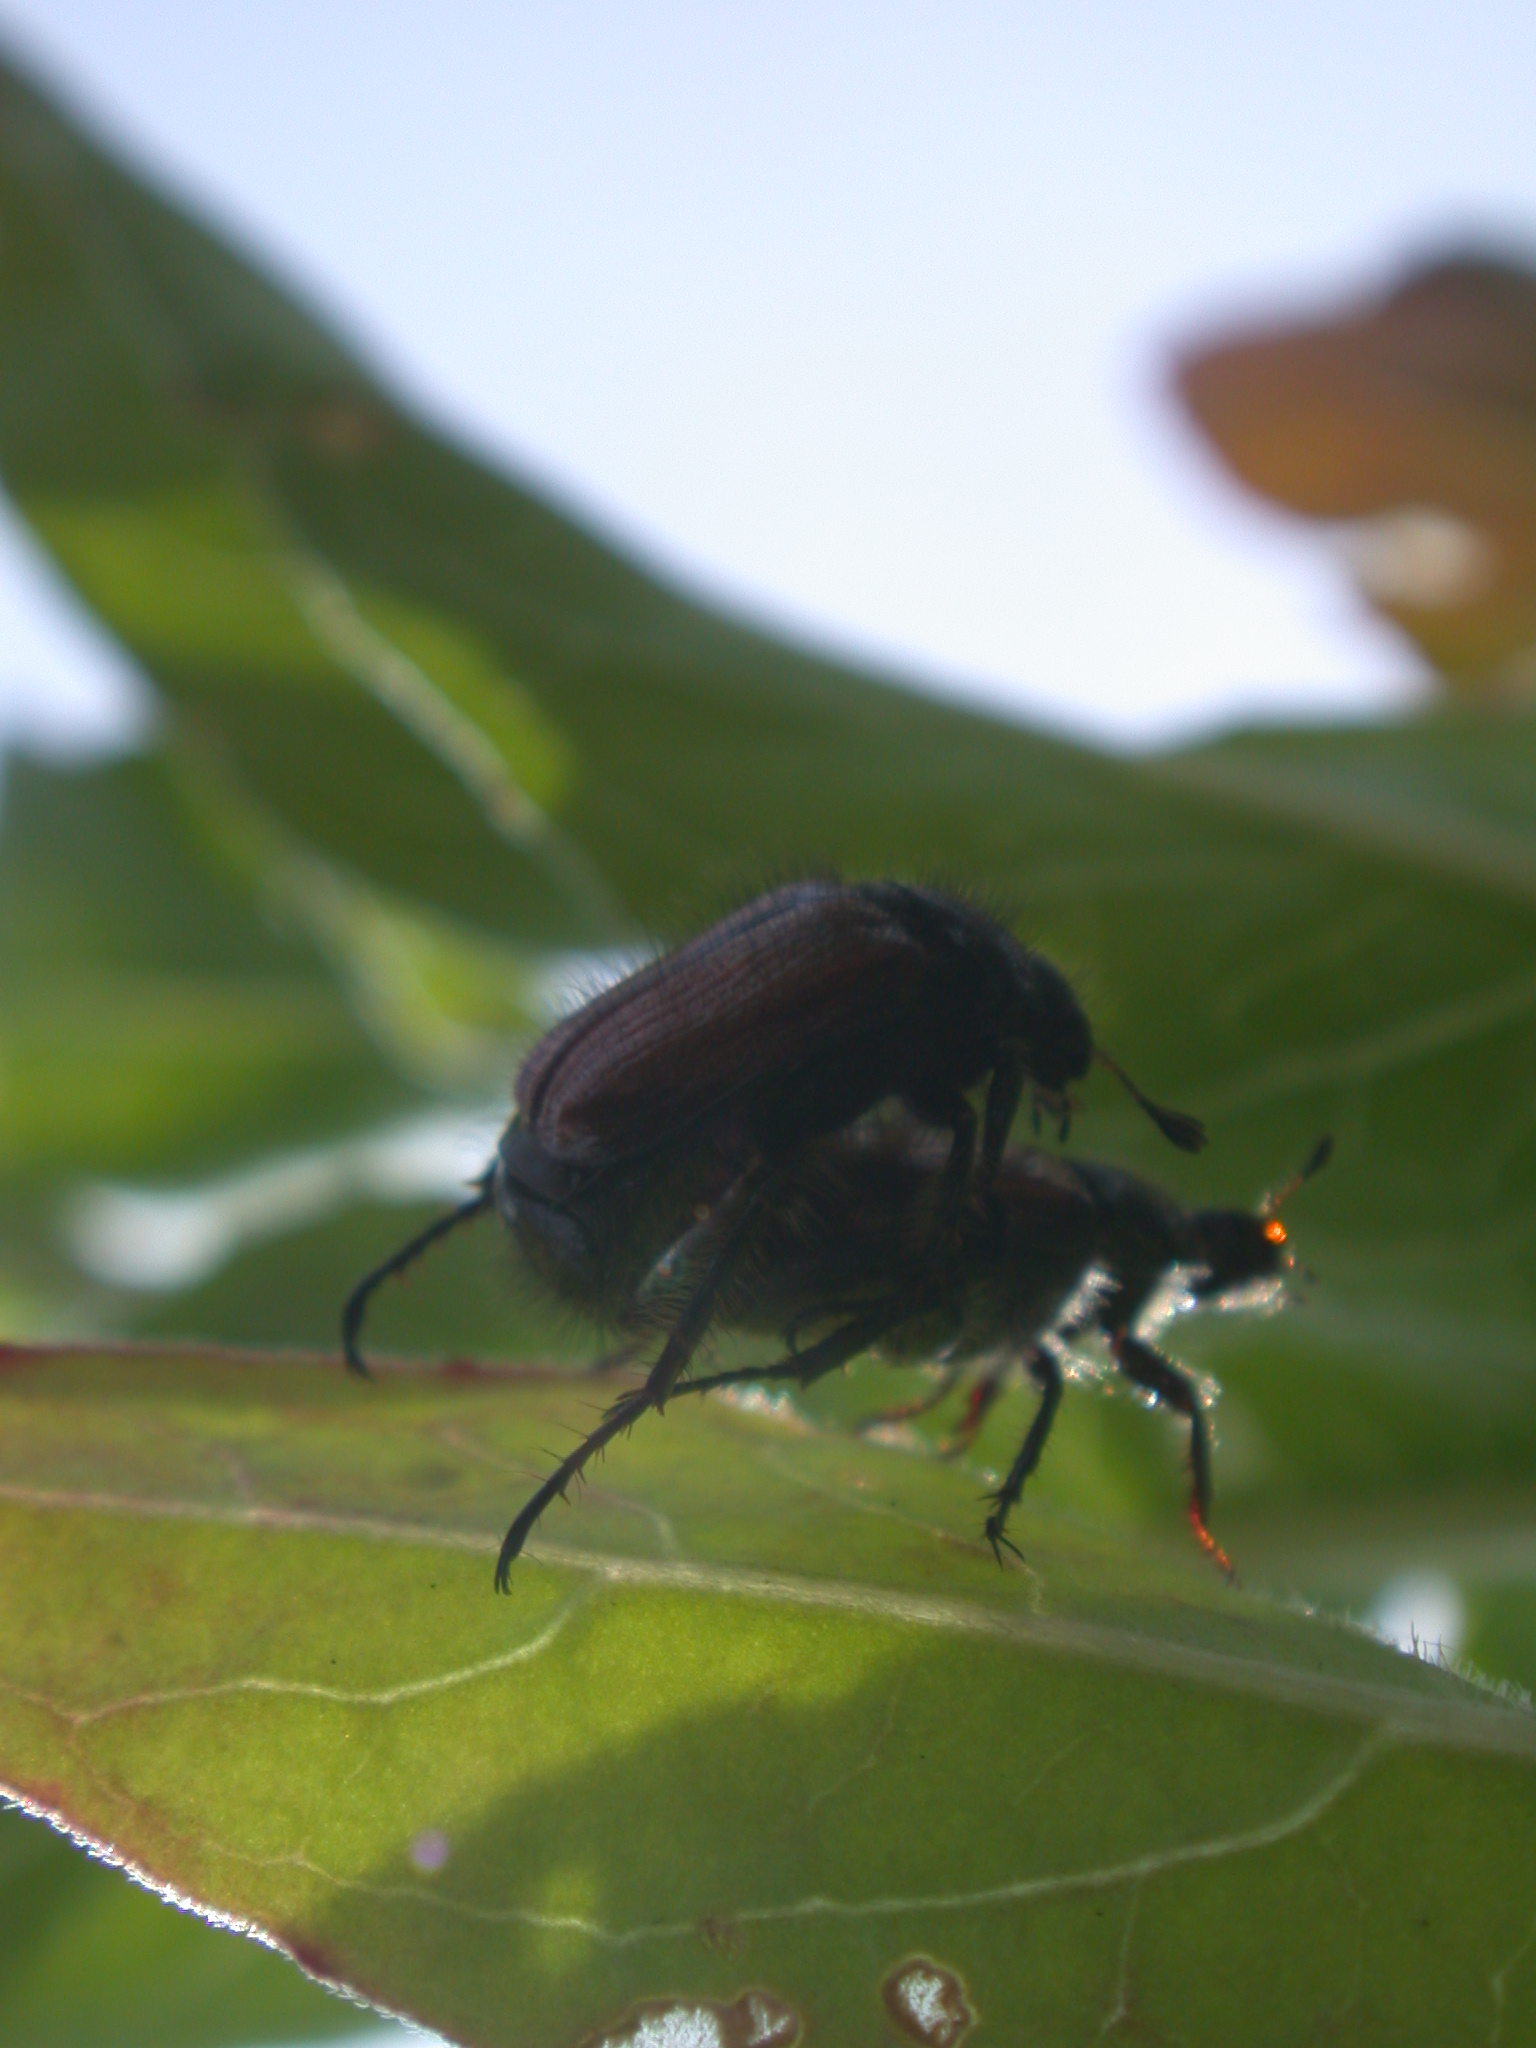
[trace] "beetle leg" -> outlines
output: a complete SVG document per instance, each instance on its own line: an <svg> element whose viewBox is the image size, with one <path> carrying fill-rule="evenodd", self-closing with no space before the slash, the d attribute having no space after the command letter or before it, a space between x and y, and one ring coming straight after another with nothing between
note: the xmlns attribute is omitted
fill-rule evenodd
<svg viewBox="0 0 1536 2048"><path fill-rule="evenodd" d="M977 1119L970 1102L958 1093L950 1106L946 1120L951 1124L953 1140L940 1185L938 1210L941 1234L947 1234L958 1216L971 1182L976 1153Z"/></svg>
<svg viewBox="0 0 1536 2048"><path fill-rule="evenodd" d="M1024 1363L1040 1390L1043 1399L1004 1484L990 1496L994 1507L986 1522L984 1532L1001 1566L1001 1547L1005 1545L1021 1558L1022 1554L1004 1532L1007 1518L1022 1493L1025 1482L1037 1466L1061 1400L1064 1382L1060 1364L1050 1352L1039 1346L1032 1346Z"/></svg>
<svg viewBox="0 0 1536 2048"><path fill-rule="evenodd" d="M1042 1131L1042 1118L1047 1115L1056 1120L1058 1141L1065 1144L1069 1135L1074 1105L1064 1090L1047 1089L1037 1085L1032 1091L1031 1108L1033 1134L1038 1138Z"/></svg>
<svg viewBox="0 0 1536 2048"><path fill-rule="evenodd" d="M739 1369L681 1383L676 1393L704 1393L716 1387L746 1382L791 1378L806 1386L847 1362L912 1314L911 1304L905 1300L872 1310L803 1353L766 1367ZM649 1381L614 1401L601 1421L549 1477L518 1513L505 1537L498 1560L495 1582L498 1591L507 1592L510 1569L542 1513L558 1497L563 1497L591 1458L656 1404Z"/></svg>
<svg viewBox="0 0 1536 2048"><path fill-rule="evenodd" d="M741 1254L747 1233L758 1207L777 1177L776 1171L761 1160L737 1177L720 1201L710 1222L720 1237L710 1265L684 1307L645 1383L651 1404L660 1412L705 1334L714 1315L718 1296Z"/></svg>
<svg viewBox="0 0 1536 2048"><path fill-rule="evenodd" d="M838 1316L853 1316L861 1305L855 1300L831 1301L801 1310L786 1324L781 1334L790 1355L798 1355L800 1350L800 1335L809 1324L819 1321L835 1320Z"/></svg>
<svg viewBox="0 0 1536 2048"><path fill-rule="evenodd" d="M1000 1166L1006 1142L1021 1101L1025 1074L1021 1048L1009 1047L1004 1049L994 1068L985 1099L981 1171L982 1185L990 1185Z"/></svg>
<svg viewBox="0 0 1536 2048"><path fill-rule="evenodd" d="M1000 1363L981 1375L971 1389L962 1418L953 1434L941 1440L936 1446L939 1455L949 1459L969 1452L986 1416L1004 1390L1006 1367ZM885 1410L860 1425L864 1431L887 1423L909 1420L929 1412L941 1403L955 1387L969 1361L959 1361L946 1368L937 1388L922 1399Z"/></svg>
<svg viewBox="0 0 1536 2048"><path fill-rule="evenodd" d="M1006 1366L1000 1362L982 1375L972 1388L964 1414L954 1435L940 1446L941 1454L947 1457L963 1454L971 1448L986 1416L1004 1390Z"/></svg>
<svg viewBox="0 0 1536 2048"><path fill-rule="evenodd" d="M368 1274L356 1286L344 1306L341 1326L343 1350L348 1369L365 1378L373 1377L358 1347L358 1338L369 1299L383 1281L403 1271L438 1240L492 1206L494 1165L475 1184L478 1193L458 1208L435 1221Z"/></svg>
<svg viewBox="0 0 1536 2048"><path fill-rule="evenodd" d="M613 1403L599 1423L533 1495L513 1520L501 1547L495 1574L496 1590L507 1592L510 1568L540 1516L556 1497L563 1497L572 1481L577 1478L591 1458L617 1435L629 1429L653 1403L648 1384L628 1392Z"/></svg>
<svg viewBox="0 0 1536 2048"><path fill-rule="evenodd" d="M944 1368L937 1385L920 1399L891 1406L868 1417L858 1425L861 1432L891 1424L911 1420L928 1413L941 1404L953 1390L963 1373L965 1361L951 1363Z"/></svg>
<svg viewBox="0 0 1536 2048"><path fill-rule="evenodd" d="M705 1209L695 1220L656 1260L635 1291L635 1303L647 1302L675 1280L680 1272L686 1269L696 1257L700 1249L720 1228L720 1209Z"/></svg>
<svg viewBox="0 0 1536 2048"><path fill-rule="evenodd" d="M736 1261L756 1209L776 1178L775 1170L760 1161L736 1178L715 1211L715 1224L725 1232L710 1270L691 1296L644 1385L615 1400L602 1419L527 1502L508 1529L498 1560L495 1583L499 1591L507 1591L510 1567L542 1513L556 1497L562 1497L593 1456L617 1435L626 1431L650 1408L660 1410L713 1317L718 1294Z"/></svg>
<svg viewBox="0 0 1536 2048"><path fill-rule="evenodd" d="M949 1128L953 1134L950 1152L941 1175L931 1229L930 1252L947 1243L953 1233L970 1186L977 1150L977 1117L966 1095L957 1089L950 1092L935 1090L920 1097L903 1098L907 1108L925 1124Z"/></svg>
<svg viewBox="0 0 1536 2048"><path fill-rule="evenodd" d="M1211 1500L1209 1434L1199 1393L1188 1375L1147 1344L1123 1331L1112 1336L1112 1348L1118 1367L1134 1383L1152 1392L1190 1420L1191 1497L1188 1516L1198 1543L1230 1580L1237 1576L1227 1556L1209 1532L1208 1522Z"/></svg>
<svg viewBox="0 0 1536 2048"><path fill-rule="evenodd" d="M905 1297L870 1310L804 1351L766 1366L746 1367L688 1380L677 1387L677 1394L702 1394L726 1386L790 1379L806 1387L852 1360L898 1326L922 1312L927 1305Z"/></svg>

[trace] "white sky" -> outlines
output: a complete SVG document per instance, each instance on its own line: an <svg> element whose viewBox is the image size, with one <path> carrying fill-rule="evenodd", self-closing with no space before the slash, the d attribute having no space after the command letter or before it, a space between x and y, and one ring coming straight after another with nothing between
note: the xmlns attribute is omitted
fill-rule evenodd
<svg viewBox="0 0 1536 2048"><path fill-rule="evenodd" d="M945 688L1124 744L1175 737L1245 713L1329 715L1411 701L1420 671L1411 650L1362 612L1324 542L1243 499L1212 471L1161 394L1168 345L1237 310L1320 304L1461 231L1531 244L1536 232L1536 12L1526 7L1289 0L1287 5L914 5L902 0L527 6L498 0L0 0L0 29L150 167L327 308L412 402L559 493L675 575L776 625ZM110 719L114 690L35 618L31 581L0 528L0 736L46 713L55 728L83 732L82 692Z"/></svg>

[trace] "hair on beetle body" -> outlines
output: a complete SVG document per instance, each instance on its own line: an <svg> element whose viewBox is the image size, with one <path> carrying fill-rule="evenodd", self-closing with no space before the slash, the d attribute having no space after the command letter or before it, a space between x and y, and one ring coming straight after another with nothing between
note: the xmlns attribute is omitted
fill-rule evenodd
<svg viewBox="0 0 1536 2048"><path fill-rule="evenodd" d="M581 1446L587 1457L650 1406L661 1409L736 1286L762 1216L781 1215L810 1149L889 1102L949 1144L925 1188L926 1239L911 1254L924 1267L948 1241L966 1203L993 1183L1024 1091L1067 1132L1072 1106L1067 1090L1097 1060L1111 1070L1175 1145L1198 1150L1205 1136L1197 1120L1151 1103L1101 1047L1064 975L974 905L938 891L892 881L810 880L772 889L673 951L648 961L561 1020L526 1055L515 1082L516 1111L472 1197L366 1277L346 1302L342 1329L347 1364L366 1373L357 1340L370 1294L451 1228L495 1208L534 1275L557 1298L622 1327L655 1326L661 1302L674 1310L648 1381ZM513 1522L497 1571L498 1586L541 1510L569 1481L567 1460ZM983 1091L980 1119L969 1098Z"/></svg>

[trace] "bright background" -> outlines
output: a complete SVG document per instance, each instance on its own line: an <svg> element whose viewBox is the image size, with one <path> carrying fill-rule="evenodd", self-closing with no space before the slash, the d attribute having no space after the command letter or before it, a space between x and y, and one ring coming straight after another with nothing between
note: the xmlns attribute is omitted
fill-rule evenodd
<svg viewBox="0 0 1536 2048"><path fill-rule="evenodd" d="M1165 396L1169 349L1251 311L1296 310L1380 283L1402 260L1467 236L1528 249L1536 224L1536 134L1528 97L1536 32L1524 8L1395 4L1034 8L838 4L514 7L415 1L0 0L0 33L111 140L312 296L417 404L696 588L823 645L1050 724L1120 744L1156 744L1246 716L1349 715L1412 702L1423 687L1419 657L1359 604L1325 542L1245 499L1216 473ZM132 688L6 525L0 528L0 735L78 741L132 728Z"/></svg>

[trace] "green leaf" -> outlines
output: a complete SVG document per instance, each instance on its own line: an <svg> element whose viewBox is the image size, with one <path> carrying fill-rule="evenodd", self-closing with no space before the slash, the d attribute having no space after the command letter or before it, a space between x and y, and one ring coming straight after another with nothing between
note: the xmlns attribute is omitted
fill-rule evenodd
<svg viewBox="0 0 1536 2048"><path fill-rule="evenodd" d="M1230 1591L1171 1542L1132 1547L1031 1502L1018 1525L1028 1564L1001 1572L978 1537L974 1482L932 1459L895 1457L774 1413L680 1399L613 1452L589 1491L517 1568L509 1601L488 1590L502 1520L548 1436L582 1414L580 1390L549 1378L392 1375L375 1387L279 1360L18 1354L5 1376L0 1747L12 1788L128 1856L147 1878L272 1935L314 1970L469 2041L540 2044L623 2032L645 2006L729 2006L750 1990L810 2041L871 2037L885 1986L917 1957L952 1977L992 2038L1084 2038L1096 2020L1198 2043L1244 2038L1446 2040L1536 2024L1536 1969L1522 1972L1536 1890L1532 1718L1351 1632Z"/></svg>

